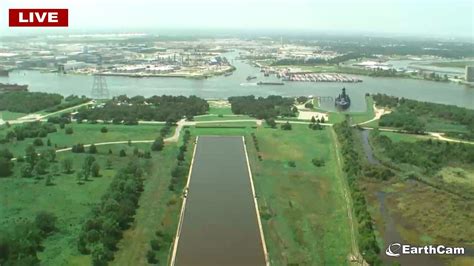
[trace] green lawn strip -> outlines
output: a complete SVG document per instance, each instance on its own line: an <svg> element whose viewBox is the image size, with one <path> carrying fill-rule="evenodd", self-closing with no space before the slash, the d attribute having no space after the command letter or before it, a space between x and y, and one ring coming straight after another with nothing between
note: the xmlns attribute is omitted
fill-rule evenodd
<svg viewBox="0 0 474 266"><path fill-rule="evenodd" d="M208 115L198 116L194 117L194 121L209 121L228 120L243 120L256 119L246 115L239 115L227 114L225 115L220 115L222 116L216 115Z"/></svg>
<svg viewBox="0 0 474 266"><path fill-rule="evenodd" d="M195 126L197 128L204 128L208 127L209 128L214 128L212 127L218 128L222 127L223 128L242 127L254 127L256 126L256 122L226 122L218 123L214 122L216 123L200 123Z"/></svg>
<svg viewBox="0 0 474 266"><path fill-rule="evenodd" d="M231 108L229 107L212 107L212 105L209 109L209 114L218 115L231 115L233 114Z"/></svg>
<svg viewBox="0 0 474 266"><path fill-rule="evenodd" d="M294 125L293 130L289 131L283 131L278 129L258 128L256 133L263 161L258 161L251 139L247 141L252 160L252 168L267 245L272 265L286 265L290 263L297 263L305 265L343 265L347 263L347 256L350 252L350 236L346 205L340 184L335 177L337 165L333 143L329 133L329 129L318 131L309 130L306 125ZM325 166L317 168L310 161L315 157L322 158L326 162ZM287 161L295 161L296 167L290 167Z"/></svg>

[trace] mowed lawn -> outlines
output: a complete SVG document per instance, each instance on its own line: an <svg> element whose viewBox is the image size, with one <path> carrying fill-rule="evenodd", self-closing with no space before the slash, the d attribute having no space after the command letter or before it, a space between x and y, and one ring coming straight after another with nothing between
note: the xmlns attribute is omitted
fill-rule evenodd
<svg viewBox="0 0 474 266"><path fill-rule="evenodd" d="M124 166L131 159L135 146L142 150L149 150L149 145L144 144L128 146L127 144L110 146L106 149L98 147L99 154L94 155L101 168L101 177L93 178L81 185L77 183L76 172L81 168L85 157L89 154L74 154L70 152L57 153L57 162L51 164L50 170L56 165L60 171L59 175L53 177L53 186L45 186L45 175L42 179L28 178L21 178L19 172L22 163L15 163L15 177L0 178L0 228L5 229L11 228L11 225L26 219L31 221L39 211L48 211L54 213L58 218L57 226L58 231L43 241L44 250L38 254L43 265L90 265L90 256L82 255L77 251L77 239L84 222L94 205L100 202L101 197L108 188L117 170ZM68 157L72 158L74 163L74 172L70 174L63 173L61 167L61 161ZM120 149L125 149L128 157L118 157ZM112 162L112 169L106 169L106 161L110 157ZM160 157L153 155L153 161L160 165ZM108 155L108 148L112 149L113 155Z"/></svg>
<svg viewBox="0 0 474 266"><path fill-rule="evenodd" d="M247 146L251 154L252 168L266 241L272 265L345 265L350 251L350 229L340 176L337 176L337 164L335 150L331 136L330 127L320 131L313 131L302 125L293 125L293 130L289 131L265 128L257 129L256 134L261 155L264 160L260 161L256 158L256 150L251 138L247 138ZM325 167L315 167L310 160L316 157L325 160ZM294 161L297 166L293 167L288 165L288 161Z"/></svg>
<svg viewBox="0 0 474 266"><path fill-rule="evenodd" d="M79 143L86 144L105 142L136 140L152 140L160 135L160 130L164 125L136 125L132 126L107 124L79 124L74 123L66 125L66 128L69 127L73 128L73 134L69 135L65 133L65 129L61 129L56 124L57 132L51 133L46 137L42 138L44 146L36 147L38 151L48 148L46 145L48 137L52 144L52 146L58 149L72 146ZM16 141L5 144L0 144L0 148L6 147L16 156L24 155L25 150L28 146L33 144L34 138L29 138L22 141ZM3 127L0 130L0 136L5 135L10 129ZM100 129L105 126L109 131L106 133L102 133Z"/></svg>

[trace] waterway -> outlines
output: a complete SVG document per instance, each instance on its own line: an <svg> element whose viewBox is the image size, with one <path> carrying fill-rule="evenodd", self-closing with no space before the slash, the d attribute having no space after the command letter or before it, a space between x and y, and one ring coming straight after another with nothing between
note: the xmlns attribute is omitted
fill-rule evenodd
<svg viewBox="0 0 474 266"><path fill-rule="evenodd" d="M179 234L175 265L182 266L220 266L224 265L235 266L265 266L265 259L251 186L247 162L242 137L232 137L200 136L198 140L185 207L184 217Z"/></svg>
<svg viewBox="0 0 474 266"><path fill-rule="evenodd" d="M260 96L276 95L289 96L330 96L334 98L341 92L341 88L345 86L352 101L349 111L361 112L366 110L365 93L383 93L395 96L431 102L456 105L469 108L474 108L474 89L459 84L410 79L356 76L364 81L362 83L294 82L285 82L285 85L255 85L259 81L279 81L275 76L265 77L258 68L236 59L237 52L225 54L237 69L231 76L219 76L201 80L181 78L164 78L160 77L148 78L114 77L106 77L109 91L111 95L117 95L126 94L130 96L140 95L147 96L167 94L172 95L196 95L207 99L226 98L233 96L251 95ZM73 94L90 96L93 82L93 77L89 75L75 75L71 74L61 75L54 73L42 73L38 71L21 71L13 71L9 77L0 77L0 83L9 83L28 84L31 91L38 91L59 93L65 95ZM329 110L335 110L332 102L323 102L322 107ZM245 80L250 75L258 77L250 82Z"/></svg>

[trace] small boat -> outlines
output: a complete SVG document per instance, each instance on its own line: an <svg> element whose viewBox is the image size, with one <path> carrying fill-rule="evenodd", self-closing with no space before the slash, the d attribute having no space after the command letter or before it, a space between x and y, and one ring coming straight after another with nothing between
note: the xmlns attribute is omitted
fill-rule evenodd
<svg viewBox="0 0 474 266"><path fill-rule="evenodd" d="M245 79L247 79L247 81L258 78L255 76L249 76Z"/></svg>
<svg viewBox="0 0 474 266"><path fill-rule="evenodd" d="M234 73L232 72L228 72L223 75L227 77L228 76L230 76Z"/></svg>

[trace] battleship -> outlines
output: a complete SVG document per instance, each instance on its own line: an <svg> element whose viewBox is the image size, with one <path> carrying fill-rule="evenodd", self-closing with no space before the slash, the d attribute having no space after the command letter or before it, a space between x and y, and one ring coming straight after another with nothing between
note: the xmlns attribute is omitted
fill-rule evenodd
<svg viewBox="0 0 474 266"><path fill-rule="evenodd" d="M341 109L346 109L350 107L351 102L350 98L346 93L346 89L344 88L342 88L342 93L337 96L335 100L335 106Z"/></svg>

